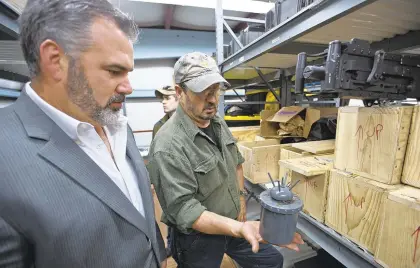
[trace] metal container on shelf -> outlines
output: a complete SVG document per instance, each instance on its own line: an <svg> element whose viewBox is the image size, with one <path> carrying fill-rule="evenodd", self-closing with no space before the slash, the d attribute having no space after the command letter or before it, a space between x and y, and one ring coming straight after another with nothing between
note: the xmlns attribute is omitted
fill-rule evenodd
<svg viewBox="0 0 420 268"><path fill-rule="evenodd" d="M275 8L276 18L277 19L276 23L279 24L293 16L314 2L314 0L277 0L275 4Z"/></svg>
<svg viewBox="0 0 420 268"><path fill-rule="evenodd" d="M245 29L243 30L242 35L242 44L245 46L249 44L264 34L264 27L258 26L254 26L250 25Z"/></svg>
<svg viewBox="0 0 420 268"><path fill-rule="evenodd" d="M265 19L265 32L269 31L277 25L276 10L275 8L274 8L267 12Z"/></svg>
<svg viewBox="0 0 420 268"><path fill-rule="evenodd" d="M293 185L289 187L286 183L286 181L283 177L282 183L279 182L277 187L273 181L273 188L265 191L260 194L260 199L262 208L261 213L260 234L264 240L271 244L282 245L290 244L292 242L296 229L298 217L298 213L302 210L303 202L295 195L290 190L296 185L298 181Z"/></svg>

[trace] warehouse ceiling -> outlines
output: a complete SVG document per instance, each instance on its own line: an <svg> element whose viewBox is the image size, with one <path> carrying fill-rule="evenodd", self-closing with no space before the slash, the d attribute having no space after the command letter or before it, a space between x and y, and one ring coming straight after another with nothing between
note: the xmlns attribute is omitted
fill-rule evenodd
<svg viewBox="0 0 420 268"><path fill-rule="evenodd" d="M215 31L215 14L214 9L216 5L216 0L108 0L123 11L133 16L139 26L144 28L149 27L164 28L168 29L172 28L194 30ZM275 5L272 3L267 3L249 0L223 0L224 16L251 17L256 19L259 15L262 20L266 12ZM229 25L234 28L240 23L237 22L229 22Z"/></svg>
<svg viewBox="0 0 420 268"><path fill-rule="evenodd" d="M164 28L168 29L173 28L179 29L194 30L214 31L215 27L215 17L214 10L217 0L108 0L113 4L124 12L130 14L135 20L140 27L147 28ZM224 15L229 16L248 17L257 18L260 14L260 18L264 18L264 14L274 6L274 3L269 3L251 0L223 0ZM20 14L28 0L5 0L1 1L17 13ZM229 22L231 27L235 27L240 23L236 22Z"/></svg>

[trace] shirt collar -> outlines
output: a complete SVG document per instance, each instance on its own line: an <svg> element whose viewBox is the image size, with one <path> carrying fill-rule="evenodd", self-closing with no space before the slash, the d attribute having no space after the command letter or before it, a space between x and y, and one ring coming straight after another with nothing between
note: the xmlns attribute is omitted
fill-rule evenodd
<svg viewBox="0 0 420 268"><path fill-rule="evenodd" d="M79 126L86 125L92 128L94 126L86 122L82 122L68 115L57 109L45 101L34 91L29 82L24 86L26 93L38 107L58 125L72 140L78 140L78 134ZM117 132L121 125L127 125L128 121L127 117L121 115L118 120L117 125L110 125L106 126L111 133Z"/></svg>
<svg viewBox="0 0 420 268"><path fill-rule="evenodd" d="M198 127L198 126L194 124L193 120L186 114L181 105L178 105L176 112L173 116L175 117L174 120L179 123L183 126L188 137L193 140L198 133L202 133L202 132ZM221 117L217 114L211 121L211 123L221 124ZM204 132L203 135L205 135Z"/></svg>

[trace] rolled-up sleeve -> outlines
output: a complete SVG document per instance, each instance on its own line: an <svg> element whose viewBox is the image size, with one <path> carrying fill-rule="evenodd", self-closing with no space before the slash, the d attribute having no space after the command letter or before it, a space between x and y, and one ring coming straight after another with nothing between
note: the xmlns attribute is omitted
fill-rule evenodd
<svg viewBox="0 0 420 268"><path fill-rule="evenodd" d="M176 226L179 231L186 233L191 232L193 224L206 209L195 197L198 188L198 184L191 166L188 160L183 156L160 151L153 154L148 166L151 180L154 187L163 211L170 223Z"/></svg>
<svg viewBox="0 0 420 268"><path fill-rule="evenodd" d="M237 150L237 155L238 165L242 165L245 161L245 160L238 148L237 146L236 150L237 148L236 152Z"/></svg>

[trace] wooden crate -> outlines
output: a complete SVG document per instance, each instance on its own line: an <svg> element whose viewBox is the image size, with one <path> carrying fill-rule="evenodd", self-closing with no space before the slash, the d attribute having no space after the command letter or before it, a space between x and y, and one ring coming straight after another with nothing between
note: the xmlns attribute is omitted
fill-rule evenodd
<svg viewBox="0 0 420 268"><path fill-rule="evenodd" d="M339 110L336 138L335 155L336 155L335 166L338 169L354 173L367 178L388 184L396 184L400 183L404 159L411 121L413 107L404 106L406 107L383 107L379 108L351 107L344 107Z"/></svg>
<svg viewBox="0 0 420 268"><path fill-rule="evenodd" d="M281 149L280 153L279 170L279 179L285 177L288 183L291 179L291 170L283 166L280 161L285 160L299 158L312 155L311 153L295 148L291 146L286 146L282 148Z"/></svg>
<svg viewBox="0 0 420 268"><path fill-rule="evenodd" d="M280 150L283 145L280 145L278 140L266 140L264 141L250 142L246 142L238 143L238 148L245 160L243 165L244 175L249 181L255 184L260 183L264 183L270 181L268 175L268 171L273 178L277 180L279 174L278 163L280 156Z"/></svg>
<svg viewBox="0 0 420 268"><path fill-rule="evenodd" d="M395 191L391 191L386 199L384 207L384 216L385 220L382 223L377 250L376 251L375 258L385 267L400 267L411 268L420 267L420 242L419 238L420 226L420 190L409 186L405 186Z"/></svg>
<svg viewBox="0 0 420 268"><path fill-rule="evenodd" d="M320 141L312 141L308 142L294 143L292 146L303 151L310 152L310 153L319 155L322 154L330 154L334 153L335 147L335 140L324 140Z"/></svg>
<svg viewBox="0 0 420 268"><path fill-rule="evenodd" d="M419 141L420 137L420 106L415 106L413 112L412 122L410 130L410 134L408 142L407 147L404 163L403 172L401 181L405 184L420 188L420 168L419 164L420 158L420 145Z"/></svg>
<svg viewBox="0 0 420 268"><path fill-rule="evenodd" d="M291 170L291 184L293 184L297 181L299 181L297 185L292 190L295 194L299 196L303 202L304 206L303 211L317 220L323 223L325 214L329 179L329 172L333 167L333 156L313 156L286 160L280 160L280 165L290 170Z"/></svg>
<svg viewBox="0 0 420 268"><path fill-rule="evenodd" d="M267 139L259 135L256 135L254 139L254 141L263 141Z"/></svg>
<svg viewBox="0 0 420 268"><path fill-rule="evenodd" d="M378 243L379 230L383 219L383 204L387 195L388 191L397 189L398 186L385 184L355 175L336 170L332 170L330 174L325 222L326 225L332 228L355 242L372 253L376 250Z"/></svg>
<svg viewBox="0 0 420 268"><path fill-rule="evenodd" d="M248 126L246 127L231 127L229 128L234 138L237 139L238 142L243 141L250 141L248 142L254 141L256 136L259 135L260 135L260 127L258 126Z"/></svg>

